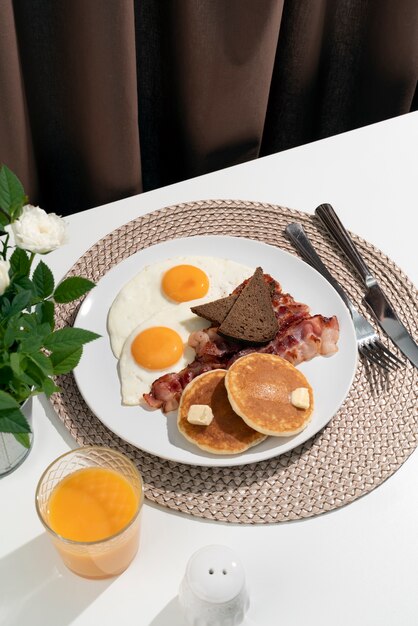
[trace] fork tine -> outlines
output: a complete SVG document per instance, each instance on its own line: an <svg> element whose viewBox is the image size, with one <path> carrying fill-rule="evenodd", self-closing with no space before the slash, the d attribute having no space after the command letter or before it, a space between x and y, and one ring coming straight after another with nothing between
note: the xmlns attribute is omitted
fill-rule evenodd
<svg viewBox="0 0 418 626"><path fill-rule="evenodd" d="M387 355L390 360L391 360L399 366L400 365L404 365L403 361L400 359L393 353L379 340L378 339L376 343L377 343L382 351Z"/></svg>
<svg viewBox="0 0 418 626"><path fill-rule="evenodd" d="M362 355L373 364L377 365L386 371L388 371L388 367L387 367L386 363L382 362L374 353L367 349L369 347L364 344L358 347L360 354Z"/></svg>
<svg viewBox="0 0 418 626"><path fill-rule="evenodd" d="M386 363L387 367L391 369L395 370L400 366L395 360L391 359L387 353L384 346L379 339L377 339L369 343L369 349L373 351L376 356Z"/></svg>
<svg viewBox="0 0 418 626"><path fill-rule="evenodd" d="M387 370L391 369L395 369L399 366L388 359L384 351L381 351L377 341L371 341L363 346L363 348L367 353L368 355L373 356L375 362L379 364L379 365Z"/></svg>

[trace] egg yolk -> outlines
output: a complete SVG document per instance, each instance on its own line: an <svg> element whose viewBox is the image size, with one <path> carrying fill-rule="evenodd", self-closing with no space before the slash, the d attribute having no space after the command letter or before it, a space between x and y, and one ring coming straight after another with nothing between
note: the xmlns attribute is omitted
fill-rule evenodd
<svg viewBox="0 0 418 626"><path fill-rule="evenodd" d="M209 280L206 274L201 269L191 265L179 265L170 269L164 274L162 282L162 288L166 296L177 302L184 302L200 298L206 295L209 289Z"/></svg>
<svg viewBox="0 0 418 626"><path fill-rule="evenodd" d="M143 331L136 336L131 345L131 352L134 359L139 365L148 369L155 370L164 369L176 363L182 355L184 347L183 342L179 334L170 328L164 327L152 327Z"/></svg>

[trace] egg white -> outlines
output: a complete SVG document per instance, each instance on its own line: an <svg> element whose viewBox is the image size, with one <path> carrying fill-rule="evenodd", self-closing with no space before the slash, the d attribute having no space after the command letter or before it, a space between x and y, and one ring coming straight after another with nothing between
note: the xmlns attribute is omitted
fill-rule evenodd
<svg viewBox="0 0 418 626"><path fill-rule="evenodd" d="M171 300L162 292L161 284L164 273L172 267L183 264L193 265L203 270L209 278L209 291L203 298L187 302L188 308L196 304L200 304L226 296L244 280L250 277L254 273L253 269L233 261L214 257L186 256L182 256L164 260L145 267L120 290L110 308L107 321L107 327L113 352L116 358L120 357L124 343L133 330L162 309L171 309L173 313L168 312L165 320L170 320L175 311L181 304Z"/></svg>
<svg viewBox="0 0 418 626"><path fill-rule="evenodd" d="M190 303L179 303L175 308L169 307L156 313L134 329L127 338L123 346L118 366L118 370L121 386L122 404L127 405L139 405L142 401L142 395L149 392L152 382L164 374L170 372L178 372L194 359L195 351L186 344L190 333L204 328L209 325L208 321L193 314L190 309ZM133 357L131 351L131 345L136 336L142 331L155 326L166 326L177 332L185 344L185 348L182 357L173 365L168 368L159 370L151 370L140 366Z"/></svg>

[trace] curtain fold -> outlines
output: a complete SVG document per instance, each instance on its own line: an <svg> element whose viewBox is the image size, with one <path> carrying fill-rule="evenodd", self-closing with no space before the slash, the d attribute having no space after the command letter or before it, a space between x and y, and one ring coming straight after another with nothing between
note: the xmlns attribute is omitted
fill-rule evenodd
<svg viewBox="0 0 418 626"><path fill-rule="evenodd" d="M393 117L417 109L413 102L418 76L418 2L414 0L385 0L377 1L354 0L339 2L324 0L295 0L285 3L282 25L277 50L261 154L265 155Z"/></svg>
<svg viewBox="0 0 418 626"><path fill-rule="evenodd" d="M12 0L1 0L0 5L0 162L6 162L10 169L18 172L28 192L36 198L38 191L36 173L36 167L34 159L31 132L27 113L25 91L20 64L17 35L13 10Z"/></svg>
<svg viewBox="0 0 418 626"><path fill-rule="evenodd" d="M0 159L20 176L33 202L63 215L295 146L413 110L417 108L418 44L418 3L414 0L175 0L13 0L0 0Z"/></svg>
<svg viewBox="0 0 418 626"><path fill-rule="evenodd" d="M96 0L56 0L49 2L42 0L19 0L13 4L19 45L22 75L24 83L39 184L38 201L46 208L65 213L118 199L123 195L130 195L142 191L136 78L134 11L131 0L108 1ZM7 163L6 155L1 154L0 159Z"/></svg>

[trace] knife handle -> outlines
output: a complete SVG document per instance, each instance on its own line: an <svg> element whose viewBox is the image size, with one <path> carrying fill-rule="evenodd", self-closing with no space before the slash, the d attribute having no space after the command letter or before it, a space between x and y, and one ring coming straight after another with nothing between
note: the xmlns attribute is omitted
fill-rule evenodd
<svg viewBox="0 0 418 626"><path fill-rule="evenodd" d="M320 220L330 234L340 247L359 274L368 288L376 284L377 281L370 271L351 238L331 205L327 203L318 206L315 210L315 214Z"/></svg>
<svg viewBox="0 0 418 626"><path fill-rule="evenodd" d="M293 243L303 259L321 274L334 288L338 293L351 312L353 307L353 306L345 292L337 281L328 270L322 261L314 248L300 223L291 223L286 227L285 231L289 238Z"/></svg>

